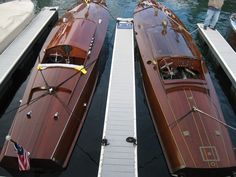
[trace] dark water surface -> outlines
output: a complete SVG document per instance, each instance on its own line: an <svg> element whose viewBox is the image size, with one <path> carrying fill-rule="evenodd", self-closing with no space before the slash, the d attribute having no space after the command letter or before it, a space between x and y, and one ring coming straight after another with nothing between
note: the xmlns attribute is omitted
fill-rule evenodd
<svg viewBox="0 0 236 177"><path fill-rule="evenodd" d="M100 143L102 136L103 126L109 77L111 62L115 25L115 21L111 18L106 39L101 56L102 65L100 77L95 94L93 98L91 106L81 134L77 142L67 169L61 172L42 174L38 173L34 174L22 174L12 171L9 173L0 167L0 176L34 176L49 177L54 176L67 177L96 177L98 170L100 151ZM136 54L136 78L137 122L138 146L138 167L139 177L169 177L169 173L150 117L143 91L138 59ZM226 97L227 93L223 91L222 85L222 81L217 74L218 72L214 66L214 60L212 60L205 47L200 40L196 30L196 23L203 22L207 8L207 0L163 0L164 4L173 10L180 18L191 32L203 54L206 59L208 67L211 73L212 79L218 95L226 121L236 128L236 117L228 98ZM132 17L133 12L138 0L107 0L107 4L111 14L115 17ZM229 17L232 12L236 12L236 0L227 0L222 10L217 28L226 39L229 27ZM78 0L34 0L37 11L46 6L59 6L59 14L60 16L69 8L75 4ZM3 115L0 120L0 140L1 146L11 124L11 122L14 117L15 111ZM18 106L28 80L21 83L21 85L12 99L6 111L7 112ZM232 132L232 138L236 137L234 132ZM0 3L5 1L0 0Z"/></svg>

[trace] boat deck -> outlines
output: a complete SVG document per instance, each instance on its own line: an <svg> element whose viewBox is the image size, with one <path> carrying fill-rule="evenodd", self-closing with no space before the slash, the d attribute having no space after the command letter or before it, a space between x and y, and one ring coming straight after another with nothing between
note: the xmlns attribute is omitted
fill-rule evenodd
<svg viewBox="0 0 236 177"><path fill-rule="evenodd" d="M134 47L133 26L132 19L117 19L115 38L112 61L107 102L103 135L98 177L137 177L137 156L136 133L136 116L135 81L134 58Z"/></svg>
<svg viewBox="0 0 236 177"><path fill-rule="evenodd" d="M5 90L7 84L6 83L10 79L12 75L21 63L33 49L32 49L37 40L41 37L43 32L46 30L48 30L50 25L51 25L52 21L55 21L55 16L57 20L57 13L58 7L49 7L43 9L15 39L3 52L0 56L0 91L2 94L2 90Z"/></svg>
<svg viewBox="0 0 236 177"><path fill-rule="evenodd" d="M223 37L217 30L212 30L208 28L209 29L205 30L203 28L203 24L197 24L201 35L207 44L209 46L215 57L216 58L226 74L230 80L234 88L235 90L236 88L236 53L228 43Z"/></svg>

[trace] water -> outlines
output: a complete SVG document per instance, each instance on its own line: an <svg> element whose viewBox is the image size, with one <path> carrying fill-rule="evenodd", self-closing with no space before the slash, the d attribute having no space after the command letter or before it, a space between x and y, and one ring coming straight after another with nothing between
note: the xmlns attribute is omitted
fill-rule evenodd
<svg viewBox="0 0 236 177"><path fill-rule="evenodd" d="M10 173L6 172L4 169L0 168L0 175L11 176L32 176L49 177L53 176L64 177L70 176L71 177L96 177L98 169L100 152L100 142L102 137L103 123L105 112L106 100L111 62L115 25L115 22L111 17L108 31L101 58L102 58L102 66L101 73L95 94L93 98L91 106L81 134L77 142L68 167L65 171L47 174L19 174L13 171ZM168 177L170 176L150 117L143 91L140 74L138 58L136 58L136 74L137 116L138 150L138 167L139 177ZM207 10L207 0L164 0L162 2L176 13L184 23L192 34L206 59L209 70L220 101L225 118L227 122L236 128L236 117L231 105L223 90L221 81L216 73L217 71L212 60L206 51L205 48L196 32L194 32L197 27L196 24L203 21ZM107 0L107 4L111 13L115 17L132 17L133 11L138 1L139 0ZM236 0L227 0L222 10L217 28L225 38L229 28L229 23L228 19L230 14L235 11L236 12ZM59 15L61 16L66 10L75 4L78 0L34 0L37 11L46 6L59 6ZM11 112L11 113L3 115L0 121L1 130L0 135L0 142L3 142L15 113L15 111ZM19 105L18 101L21 99L27 80L19 87L6 111L8 111ZM0 0L0 3L5 1L4 0Z"/></svg>

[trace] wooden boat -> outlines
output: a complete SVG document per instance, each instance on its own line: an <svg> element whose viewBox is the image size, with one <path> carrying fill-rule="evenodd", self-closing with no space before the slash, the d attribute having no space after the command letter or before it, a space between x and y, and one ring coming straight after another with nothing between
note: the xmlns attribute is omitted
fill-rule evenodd
<svg viewBox="0 0 236 177"><path fill-rule="evenodd" d="M99 54L104 42L109 19L109 15L104 1L90 1L90 4L81 3L66 13L57 23L49 35L41 51L37 62L32 72L19 109L17 112L9 132L10 137L25 149L30 152L30 162L32 170L40 170L44 171L58 169L62 169L66 167L74 147L83 125L97 81L99 72ZM6 168L18 169L18 165L17 156L12 142L6 141L0 155L1 165Z"/></svg>
<svg viewBox="0 0 236 177"><path fill-rule="evenodd" d="M232 28L235 33L236 33L236 13L233 13L230 17L230 23Z"/></svg>
<svg viewBox="0 0 236 177"><path fill-rule="evenodd" d="M188 176L192 177L207 176L223 176L232 175L236 170L236 161L232 143L228 132L227 127L233 128L226 124L208 71L202 56L189 33L184 25L176 15L169 9L160 3L151 0L147 1L143 0L136 7L134 14L134 27L137 41L141 56L141 67L144 87L153 121L162 146L169 169L172 175L177 176Z"/></svg>

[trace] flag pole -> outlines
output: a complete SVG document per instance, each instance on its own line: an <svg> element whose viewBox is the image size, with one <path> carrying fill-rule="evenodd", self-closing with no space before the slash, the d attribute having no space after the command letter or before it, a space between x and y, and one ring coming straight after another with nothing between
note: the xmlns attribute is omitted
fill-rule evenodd
<svg viewBox="0 0 236 177"><path fill-rule="evenodd" d="M10 138L12 137L9 135L8 135L5 137L6 141L9 141L15 144L17 144L17 142Z"/></svg>
<svg viewBox="0 0 236 177"><path fill-rule="evenodd" d="M14 145L16 152L17 150L17 155L19 167L19 170L22 171L30 170L30 166L29 157L30 153L23 148L22 146L17 144L17 142L12 139L10 135L8 135L5 137L6 141L12 142Z"/></svg>

